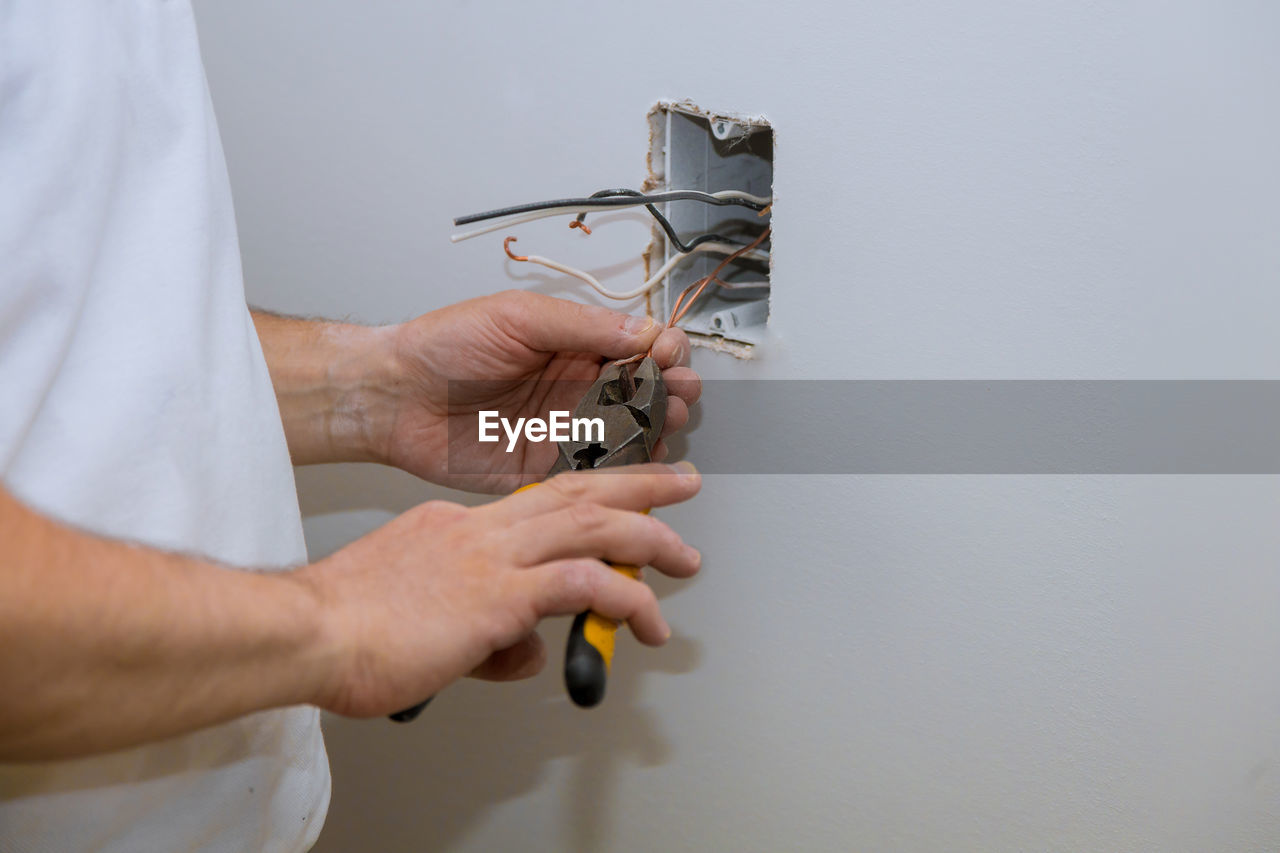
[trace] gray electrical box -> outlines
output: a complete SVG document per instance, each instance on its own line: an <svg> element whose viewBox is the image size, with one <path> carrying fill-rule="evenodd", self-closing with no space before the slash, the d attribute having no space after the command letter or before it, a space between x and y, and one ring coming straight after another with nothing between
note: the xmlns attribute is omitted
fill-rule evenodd
<svg viewBox="0 0 1280 853"><path fill-rule="evenodd" d="M650 187L654 190L688 189L709 192L739 189L758 196L772 197L774 136L772 127L762 118L711 114L687 103L661 102L651 112ZM681 323L696 345L710 345L744 357L763 340L769 311L770 265L765 260L741 258L729 265L719 276L733 288L709 287ZM770 210L761 215L747 207L679 201L665 203L663 212L684 242L705 233L718 233L739 246L752 242L771 222ZM710 274L726 255L708 252L691 254L673 269L650 307L654 313L667 317L676 298L687 286ZM656 226L654 244L661 248L660 259L665 262L680 253Z"/></svg>

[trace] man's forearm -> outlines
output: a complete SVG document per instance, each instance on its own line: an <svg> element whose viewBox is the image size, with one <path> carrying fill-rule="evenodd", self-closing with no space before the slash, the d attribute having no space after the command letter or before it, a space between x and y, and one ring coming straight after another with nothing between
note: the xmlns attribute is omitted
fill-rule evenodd
<svg viewBox="0 0 1280 853"><path fill-rule="evenodd" d="M266 708L317 701L334 658L311 587L292 573L258 574L227 569L198 560L94 537L51 521L25 507L0 488L0 687L0 761L39 760L90 754L180 734Z"/></svg>
<svg viewBox="0 0 1280 853"><path fill-rule="evenodd" d="M386 441L394 418L395 366L390 337L394 331L389 327L373 327L297 319L254 310L253 317L272 378L294 464L353 461L386 461Z"/></svg>

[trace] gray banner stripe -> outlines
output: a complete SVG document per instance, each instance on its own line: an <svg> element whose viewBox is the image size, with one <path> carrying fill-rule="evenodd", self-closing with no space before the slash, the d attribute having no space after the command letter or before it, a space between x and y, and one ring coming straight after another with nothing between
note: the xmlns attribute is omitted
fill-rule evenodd
<svg viewBox="0 0 1280 853"><path fill-rule="evenodd" d="M752 381L707 381L687 434L672 442L677 454L694 462L703 473L789 474L828 473L873 474L1280 474L1280 381L1248 380L1108 381L1084 380L951 381L947 380L842 381L838 380Z"/></svg>

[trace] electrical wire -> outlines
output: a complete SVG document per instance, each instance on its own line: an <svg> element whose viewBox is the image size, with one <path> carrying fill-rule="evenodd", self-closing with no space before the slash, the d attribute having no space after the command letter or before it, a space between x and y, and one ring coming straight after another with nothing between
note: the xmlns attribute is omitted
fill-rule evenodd
<svg viewBox="0 0 1280 853"><path fill-rule="evenodd" d="M734 286L720 280L719 276L726 266L741 257L747 256L754 252L771 235L771 228L766 228L752 243L742 247L722 260L709 276L685 288L675 302L667 326L672 328L684 317L709 284L714 282L723 287L731 288ZM686 303L685 299L690 291L694 291Z"/></svg>
<svg viewBox="0 0 1280 853"><path fill-rule="evenodd" d="M493 211L455 219L455 224L465 224L495 217L490 214L503 213L503 219L472 230L451 235L450 242L457 243L513 226L524 224L538 219L564 215L578 215L605 210L651 205L649 200L674 193L594 199L568 199L563 201L581 203L550 207L546 207L507 219L502 211ZM758 202L767 202L759 206L758 211L766 209L771 203L768 197L755 196L739 191L729 190L710 194L679 191L679 193L739 200L711 202L721 204L742 204L756 210ZM673 237L673 230L666 233ZM692 247L697 239L687 246Z"/></svg>
<svg viewBox="0 0 1280 853"><path fill-rule="evenodd" d="M740 257L749 256L758 251L758 247L771 235L771 228L766 228L751 244L741 247L721 261L711 274L687 286L679 295L674 303L665 328L673 328L682 320L706 288L713 282L722 287L732 289L735 285L722 281L718 277L725 267ZM648 351L625 359L617 360L617 364L627 364L636 362L652 354L652 345Z"/></svg>
<svg viewBox="0 0 1280 853"><path fill-rule="evenodd" d="M687 244L682 241L668 219L652 204L645 204L646 209L661 227L676 250L683 254L689 253L698 245L708 242L727 242L729 238L713 233L700 235ZM644 195L636 190L621 188L620 189L602 190L593 194L591 198L606 196L623 196L636 197ZM571 228L577 227L589 235L591 231L585 224L585 210L569 223Z"/></svg>
<svg viewBox="0 0 1280 853"><path fill-rule="evenodd" d="M572 206L543 210L492 223L472 230L451 235L450 239L452 243L457 243L490 233L544 218L565 215L577 214L585 211L580 207ZM634 206L638 206L642 203L637 202Z"/></svg>
<svg viewBox="0 0 1280 853"><path fill-rule="evenodd" d="M767 228L747 246L735 246L720 234L701 234L686 244L680 239L671 223L654 205L658 203L687 200L716 205L737 205L756 210L758 218L769 214L773 198L755 195L739 190L726 190L713 193L685 190L646 194L626 188L599 191L586 198L570 198L517 205L454 218L455 226L491 220L499 221L451 236L451 241L456 243L498 230L552 216L576 214L569 226L581 228L588 235L592 231L584 223L588 213L642 206L651 214L678 251L641 285L629 291L612 291L591 274L542 256L514 254L509 245L518 239L514 236L505 237L503 249L512 261L533 263L578 278L609 299L628 300L646 294L661 282L680 262L694 253L714 252L727 254L711 274L686 287L675 300L665 328L676 327L712 282L725 289L736 286L718 279L720 274L731 262L743 257L768 262L770 254L759 248L770 236L771 229ZM618 362L623 364L636 361L652 353L648 352Z"/></svg>
<svg viewBox="0 0 1280 853"><path fill-rule="evenodd" d="M574 207L589 209L595 208L624 207L683 200L697 201L720 206L727 205L739 205L758 211L763 209L773 201L770 197L758 196L738 190L728 190L711 193L691 190L675 190L665 192L632 196L569 198L522 204L454 218L454 226L460 226L476 222L555 208Z"/></svg>
<svg viewBox="0 0 1280 853"><path fill-rule="evenodd" d="M706 242L696 246L692 252L674 255L663 264L649 279L633 290L621 292L608 289L589 273L538 255L516 255L510 248L510 244L517 241L517 237L509 236L504 239L504 250L512 260L537 264L569 275L584 281L605 297L616 300L627 300L643 295L657 286L676 265L691 254L705 252L727 253L730 260L749 255L752 260L768 261L768 253L755 251L763 239L758 239L750 245L741 247L730 244ZM726 265L727 260L716 267L716 275Z"/></svg>

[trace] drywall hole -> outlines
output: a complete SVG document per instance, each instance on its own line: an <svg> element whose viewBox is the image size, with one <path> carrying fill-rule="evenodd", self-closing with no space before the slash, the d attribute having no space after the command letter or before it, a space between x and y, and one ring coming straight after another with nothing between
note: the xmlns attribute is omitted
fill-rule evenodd
<svg viewBox="0 0 1280 853"><path fill-rule="evenodd" d="M774 131L764 118L712 113L686 102L659 102L650 112L650 176L647 186L652 190L744 191L755 196L772 198ZM733 261L718 277L732 287L709 287L680 322L697 346L706 346L747 358L764 339L769 312L771 269L768 260L744 258ZM737 245L747 245L771 225L771 213L733 205L720 206L678 200L661 206L679 240L687 245L702 235L716 234ZM724 253L692 252L674 268L650 302L650 313L669 317L673 303L687 286L710 274L725 257ZM668 261L682 252L656 223L650 260Z"/></svg>

